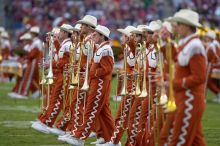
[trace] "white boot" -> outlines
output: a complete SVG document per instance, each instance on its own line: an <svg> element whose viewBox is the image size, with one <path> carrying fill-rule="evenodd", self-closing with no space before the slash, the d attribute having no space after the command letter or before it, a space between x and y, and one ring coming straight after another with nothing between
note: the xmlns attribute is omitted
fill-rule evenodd
<svg viewBox="0 0 220 146"><path fill-rule="evenodd" d="M89 143L93 145L100 144L104 144L105 142L104 138L101 137L99 138L94 142Z"/></svg>
<svg viewBox="0 0 220 146"><path fill-rule="evenodd" d="M55 127L51 128L52 127L47 127L48 131L53 134L58 136L65 135L65 131L59 129Z"/></svg>
<svg viewBox="0 0 220 146"><path fill-rule="evenodd" d="M40 132L42 132L46 134L49 134L49 130L47 128L48 126L41 122L34 122L31 127L36 130Z"/></svg>
<svg viewBox="0 0 220 146"><path fill-rule="evenodd" d="M84 146L84 140L79 139L71 136L72 137L68 137L66 140L67 143L75 146Z"/></svg>
<svg viewBox="0 0 220 146"><path fill-rule="evenodd" d="M58 140L61 141L66 142L67 139L71 138L71 132L67 132L63 135L58 136Z"/></svg>
<svg viewBox="0 0 220 146"><path fill-rule="evenodd" d="M92 131L89 135L88 137L93 138L91 137L96 137L96 133Z"/></svg>
<svg viewBox="0 0 220 146"><path fill-rule="evenodd" d="M40 97L40 91L38 90L34 92L31 97L34 99L38 99L36 98Z"/></svg>
<svg viewBox="0 0 220 146"><path fill-rule="evenodd" d="M212 100L214 101L212 102L220 103L220 93L218 93L216 98Z"/></svg>

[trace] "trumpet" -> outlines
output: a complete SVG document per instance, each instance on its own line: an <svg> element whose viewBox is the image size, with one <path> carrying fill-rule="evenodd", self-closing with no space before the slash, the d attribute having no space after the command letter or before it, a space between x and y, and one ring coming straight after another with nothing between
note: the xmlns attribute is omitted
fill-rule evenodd
<svg viewBox="0 0 220 146"><path fill-rule="evenodd" d="M124 77L122 89L120 94L121 96L125 96L128 95L127 86L127 71L126 67L127 61L128 47L127 43L126 45L125 43L124 54L124 62L123 63Z"/></svg>
<svg viewBox="0 0 220 146"><path fill-rule="evenodd" d="M143 68L144 66L143 75L143 87L142 85L143 88L139 96L137 96L142 98L144 97L147 97L148 93L147 92L147 88L146 83L147 85L146 80L146 51L145 47L142 47L145 46L146 46L146 42L144 40L143 45L143 46L141 44L141 48L143 57Z"/></svg>
<svg viewBox="0 0 220 146"><path fill-rule="evenodd" d="M70 82L69 89L74 89L75 88L74 84L74 80L75 76L74 73L74 66L76 55L76 47L75 43L73 43L70 49L70 67L71 73Z"/></svg>
<svg viewBox="0 0 220 146"><path fill-rule="evenodd" d="M83 85L81 89L81 90L86 91L90 90L89 89L88 79L89 71L89 64L92 57L92 52L95 44L94 41L90 40L90 44L89 42L90 45L87 50L87 57L86 66L85 77Z"/></svg>
<svg viewBox="0 0 220 146"><path fill-rule="evenodd" d="M169 37L167 41L168 43L168 56L169 72L169 98L167 103L167 107L165 111L166 112L172 112L176 110L176 105L174 100L173 89L173 85L172 81L174 76L174 63L172 57L172 51L171 40Z"/></svg>

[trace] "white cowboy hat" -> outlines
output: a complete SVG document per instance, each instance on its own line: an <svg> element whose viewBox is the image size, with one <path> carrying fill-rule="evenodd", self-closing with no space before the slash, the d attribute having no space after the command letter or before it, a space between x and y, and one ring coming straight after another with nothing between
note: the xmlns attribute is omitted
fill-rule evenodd
<svg viewBox="0 0 220 146"><path fill-rule="evenodd" d="M62 24L59 28L64 31L70 33L72 33L73 28L74 29L71 25L67 24Z"/></svg>
<svg viewBox="0 0 220 146"><path fill-rule="evenodd" d="M108 38L109 38L110 34L110 30L106 27L101 25L97 25L97 26L94 30Z"/></svg>
<svg viewBox="0 0 220 146"><path fill-rule="evenodd" d="M147 29L147 25L138 25L137 28L141 30L143 32Z"/></svg>
<svg viewBox="0 0 220 146"><path fill-rule="evenodd" d="M40 28L38 26L34 26L30 28L30 32L38 34L40 33Z"/></svg>
<svg viewBox="0 0 220 146"><path fill-rule="evenodd" d="M81 24L76 24L72 29L72 31L79 32L81 27Z"/></svg>
<svg viewBox="0 0 220 146"><path fill-rule="evenodd" d="M199 14L196 12L189 9L181 9L181 10L175 13L174 16L168 19L167 20L167 21L174 22L178 22L186 24L192 26L196 27L200 27L202 26L199 22Z"/></svg>
<svg viewBox="0 0 220 146"><path fill-rule="evenodd" d="M20 35L20 40L31 40L32 38L31 34L30 33L27 33L23 34L21 37Z"/></svg>
<svg viewBox="0 0 220 146"><path fill-rule="evenodd" d="M139 27L135 28L135 29L131 31L131 33L138 34L143 34L143 32L142 28Z"/></svg>
<svg viewBox="0 0 220 146"><path fill-rule="evenodd" d="M208 30L208 32L204 35L208 37L209 37L213 39L216 39L216 33L212 30Z"/></svg>
<svg viewBox="0 0 220 146"><path fill-rule="evenodd" d="M157 21L151 21L148 26L145 27L147 28L142 28L147 31L154 32L159 31L162 25L162 22L159 20L155 20Z"/></svg>
<svg viewBox="0 0 220 146"><path fill-rule="evenodd" d="M6 30L5 29L4 27L0 27L0 33Z"/></svg>
<svg viewBox="0 0 220 146"><path fill-rule="evenodd" d="M166 21L165 20L162 24L162 26L166 28L171 34L172 32L172 26L170 22Z"/></svg>
<svg viewBox="0 0 220 146"><path fill-rule="evenodd" d="M96 27L97 25L97 18L91 15L85 15L81 20L77 21L77 23L91 25L89 26Z"/></svg>
<svg viewBox="0 0 220 146"><path fill-rule="evenodd" d="M1 37L3 38L7 38L8 40L9 36L8 32L4 31L1 33Z"/></svg>
<svg viewBox="0 0 220 146"><path fill-rule="evenodd" d="M136 30L137 29L133 26L128 26L124 29L117 29L117 31L118 31L125 35L129 37L130 36L132 31Z"/></svg>

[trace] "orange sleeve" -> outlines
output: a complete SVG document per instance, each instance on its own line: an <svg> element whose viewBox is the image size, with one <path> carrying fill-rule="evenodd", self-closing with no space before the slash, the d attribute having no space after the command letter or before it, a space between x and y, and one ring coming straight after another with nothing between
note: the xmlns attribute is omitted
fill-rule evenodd
<svg viewBox="0 0 220 146"><path fill-rule="evenodd" d="M63 56L63 58L58 59L57 64L56 63L57 68L62 68L66 65L65 64L69 63L69 53L65 52Z"/></svg>
<svg viewBox="0 0 220 146"><path fill-rule="evenodd" d="M27 54L26 58L30 60L31 60L38 57L40 52L38 49L39 48L34 48Z"/></svg>
<svg viewBox="0 0 220 146"><path fill-rule="evenodd" d="M191 59L189 63L189 66L191 73L192 74L182 79L177 79L173 81L173 85L176 90L181 89L193 88L201 84L205 83L206 79L206 61L204 56L200 55L194 55Z"/></svg>
<svg viewBox="0 0 220 146"><path fill-rule="evenodd" d="M96 72L95 76L98 77L104 76L110 74L112 72L113 68L113 63L114 65L113 60L113 58L109 56L104 56L100 61L100 65L101 67L96 70Z"/></svg>
<svg viewBox="0 0 220 146"><path fill-rule="evenodd" d="M213 51L211 50L213 49L209 49L207 53L208 61L208 62L215 63L215 60L217 60L215 55Z"/></svg>

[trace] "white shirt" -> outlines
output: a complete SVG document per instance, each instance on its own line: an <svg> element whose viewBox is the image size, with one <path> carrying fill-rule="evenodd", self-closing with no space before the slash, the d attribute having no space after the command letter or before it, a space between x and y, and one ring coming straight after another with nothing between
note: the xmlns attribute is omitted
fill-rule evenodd
<svg viewBox="0 0 220 146"><path fill-rule="evenodd" d="M64 40L63 41L61 44L61 48L59 49L58 56L59 58L63 58L64 53L66 52L70 52L70 50L72 43L70 39L71 38L68 38Z"/></svg>

